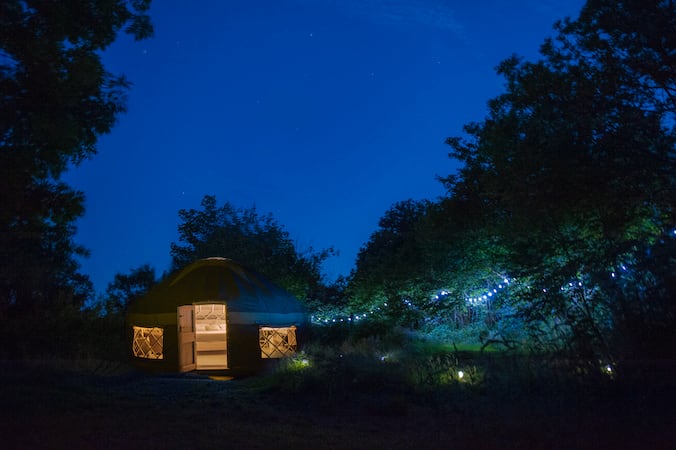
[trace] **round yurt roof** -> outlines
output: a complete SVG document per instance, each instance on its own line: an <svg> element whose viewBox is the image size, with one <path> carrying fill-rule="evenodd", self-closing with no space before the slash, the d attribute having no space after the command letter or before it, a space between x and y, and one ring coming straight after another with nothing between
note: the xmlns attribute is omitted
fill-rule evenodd
<svg viewBox="0 0 676 450"><path fill-rule="evenodd" d="M298 316L305 313L303 306L292 294L274 283L261 274L245 267L230 258L212 257L197 261L176 272L158 284L144 296L129 304L128 313L153 314L175 312L178 306L204 302L225 302L229 312L246 313L254 313L258 317L263 314Z"/></svg>

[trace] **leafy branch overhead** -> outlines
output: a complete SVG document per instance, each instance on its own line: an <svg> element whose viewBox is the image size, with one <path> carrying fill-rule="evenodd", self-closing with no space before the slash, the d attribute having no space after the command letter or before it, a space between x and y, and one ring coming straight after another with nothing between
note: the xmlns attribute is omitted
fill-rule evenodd
<svg viewBox="0 0 676 450"><path fill-rule="evenodd" d="M75 276L78 266L73 257L87 251L73 243L74 221L83 214L84 196L59 180L70 165L76 165L95 154L98 138L111 130L120 113L125 111L125 96L130 84L123 76L109 73L101 62L101 53L124 31L139 39L149 37L153 32L148 13L150 0L115 0L39 1L3 0L0 5L0 205L0 305L25 304L50 297L61 287L79 295L75 301L82 302L81 294L90 289L87 277Z"/></svg>
<svg viewBox="0 0 676 450"><path fill-rule="evenodd" d="M322 284L321 263L335 252L331 248L318 251L312 249L300 250L285 229L269 214L261 214L254 208L237 208L228 202L219 207L215 196L205 196L201 202L202 210L191 209L179 211L179 243L171 243L172 265L174 269L180 268L200 258L218 256L231 258L264 274L300 298L305 299L314 297Z"/></svg>

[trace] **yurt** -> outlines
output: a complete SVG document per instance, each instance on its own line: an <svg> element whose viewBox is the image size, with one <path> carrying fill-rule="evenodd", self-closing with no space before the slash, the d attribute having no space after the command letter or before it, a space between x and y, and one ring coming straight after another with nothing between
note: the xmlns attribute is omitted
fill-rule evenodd
<svg viewBox="0 0 676 450"><path fill-rule="evenodd" d="M145 295L128 305L127 318L128 347L133 364L140 368L157 372L204 370L258 370L271 359L293 355L297 350L299 335L307 325L307 315L301 303L291 294L262 275L230 259L215 257L199 260L178 271L158 284Z"/></svg>

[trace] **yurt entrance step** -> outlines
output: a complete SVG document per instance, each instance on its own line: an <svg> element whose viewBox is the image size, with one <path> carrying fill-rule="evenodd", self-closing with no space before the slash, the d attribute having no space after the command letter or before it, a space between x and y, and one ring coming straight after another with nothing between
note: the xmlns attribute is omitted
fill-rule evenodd
<svg viewBox="0 0 676 450"><path fill-rule="evenodd" d="M226 311L225 304L194 304L195 336L195 357L196 369L201 370L206 370L227 369L227 340Z"/></svg>

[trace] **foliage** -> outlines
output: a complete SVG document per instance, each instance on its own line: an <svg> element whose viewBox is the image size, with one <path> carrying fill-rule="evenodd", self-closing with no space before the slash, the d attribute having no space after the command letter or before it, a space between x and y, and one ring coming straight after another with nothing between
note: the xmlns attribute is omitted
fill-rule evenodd
<svg viewBox="0 0 676 450"><path fill-rule="evenodd" d="M104 301L104 311L106 315L118 315L123 316L126 312L127 307L130 302L148 292L156 283L155 269L146 264L133 269L127 274L116 273L113 281L107 285Z"/></svg>
<svg viewBox="0 0 676 450"><path fill-rule="evenodd" d="M125 108L125 93L129 85L125 78L107 72L101 62L101 54L123 30L139 39L150 36L152 29L147 13L151 0L79 0L66 2L6 0L0 3L0 165L1 169L0 196L0 320L35 322L38 315L45 314L45 328L60 330L56 317L68 313L73 321L92 290L90 280L78 272L76 257L86 255L87 251L73 241L75 220L83 214L84 194L73 190L59 179L70 166L75 166L95 153L98 136L110 131L117 117Z"/></svg>
<svg viewBox="0 0 676 450"><path fill-rule="evenodd" d="M316 251L311 248L301 252L290 237L288 232L269 214L259 214L256 208L237 208L227 202L219 207L214 196L205 196L201 203L202 209L179 210L179 243L171 243L172 266L175 270L201 258L218 256L231 258L262 273L301 299L312 299L319 295L329 295L322 284L321 263L335 252L332 248Z"/></svg>
<svg viewBox="0 0 676 450"><path fill-rule="evenodd" d="M555 395L562 397L591 383L600 388L617 381L597 367L596 371L583 373L574 371L561 359L550 354L504 351L483 352L458 350L455 346L403 334L398 330L392 330L388 335L357 338L352 334L345 334L341 345L331 344L315 339L304 347L304 351L292 358L281 360L273 372L251 380L249 386L271 393L287 395L294 399L302 398L304 407L317 406L331 415L348 402L373 413L392 415L406 414L413 405L425 405L443 413L466 402L466 407L471 411L482 407L482 400L493 402L511 401L538 396L545 398Z"/></svg>
<svg viewBox="0 0 676 450"><path fill-rule="evenodd" d="M513 56L502 63L497 71L506 78L506 92L489 102L489 115L483 122L466 125L467 138L448 138L452 156L465 163L457 175L444 179L453 205L464 207L484 222L472 228L449 227L455 242L472 241L499 249L498 255L488 255L499 267L509 267L510 275L520 280L521 290L513 293L513 306L521 312L530 331L584 359L629 357L645 349L646 342L641 344L647 330L661 330L659 337L674 342L673 282L674 259L664 248L673 246L670 234L676 221L673 202L676 182L673 92L676 88L673 69L675 44L670 32L676 22L676 12L669 1L617 1L589 1L577 20L558 23L559 38L546 41L541 50L543 60L527 63ZM635 273L622 289L609 283L622 267ZM654 294L649 298L643 293L649 289Z"/></svg>
<svg viewBox="0 0 676 450"><path fill-rule="evenodd" d="M388 304L384 311L394 323L409 324L420 320L420 306L428 299L431 288L424 255L417 239L417 229L430 206L430 202L407 200L394 204L379 221L379 227L371 236L368 242L359 251L356 262L356 266L347 288L350 298L350 306L356 311L367 311Z"/></svg>

